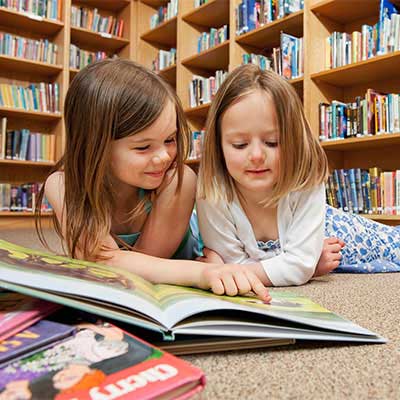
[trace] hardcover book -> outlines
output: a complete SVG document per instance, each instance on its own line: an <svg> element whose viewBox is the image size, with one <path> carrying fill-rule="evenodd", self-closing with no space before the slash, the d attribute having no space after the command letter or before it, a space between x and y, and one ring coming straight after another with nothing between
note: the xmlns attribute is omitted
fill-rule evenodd
<svg viewBox="0 0 400 400"><path fill-rule="evenodd" d="M56 342L61 340L73 334L75 327L68 325L48 320L41 320L27 329L24 330L14 335L6 340L0 341L0 368L3 368L12 361L22 357L26 357L32 353L50 346Z"/></svg>
<svg viewBox="0 0 400 400"><path fill-rule="evenodd" d="M61 307L54 303L42 300L18 293L4 291L0 293L0 341L8 338L28 327ZM3 272L1 276L5 276Z"/></svg>
<svg viewBox="0 0 400 400"><path fill-rule="evenodd" d="M84 400L163 399L184 399L202 390L205 384L205 378L202 371L188 363L171 355L108 323L81 323L77 325L78 332L72 337L47 349L11 363L7 367L0 370L0 397L15 400L25 399L40 400L54 399L59 400Z"/></svg>
<svg viewBox="0 0 400 400"><path fill-rule="evenodd" d="M270 289L272 300L270 304L266 304L253 296L218 296L204 290L163 284L154 285L139 277L122 269L107 266L54 255L22 247L0 240L0 266L1 270L0 287L34 296L117 320L159 333L163 340L175 340L188 335L200 337L211 336L280 339L297 339L383 343L385 339L370 331L327 310L305 297L285 291Z"/></svg>

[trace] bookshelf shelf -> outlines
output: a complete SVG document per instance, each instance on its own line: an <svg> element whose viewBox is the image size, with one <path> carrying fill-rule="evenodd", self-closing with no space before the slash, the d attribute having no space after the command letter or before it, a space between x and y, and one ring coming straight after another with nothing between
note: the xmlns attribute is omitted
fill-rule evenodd
<svg viewBox="0 0 400 400"><path fill-rule="evenodd" d="M141 35L141 39L151 43L155 43L172 47L176 46L177 37L177 17L174 17L162 23L153 29L150 30Z"/></svg>
<svg viewBox="0 0 400 400"><path fill-rule="evenodd" d="M393 215L375 214L362 214L363 217L374 220L378 222L384 223L388 225L396 225L400 224L400 215Z"/></svg>
<svg viewBox="0 0 400 400"><path fill-rule="evenodd" d="M70 75L70 79L71 81L80 70L77 68L71 68L69 69Z"/></svg>
<svg viewBox="0 0 400 400"><path fill-rule="evenodd" d="M15 72L23 73L27 73L39 76L54 76L58 74L62 71L63 67L59 65L52 64L36 61L4 55L0 55L0 68L10 71Z"/></svg>
<svg viewBox="0 0 400 400"><path fill-rule="evenodd" d="M25 31L33 32L50 36L54 35L60 31L64 26L64 22L44 18L37 16L22 13L8 9L0 6L0 25L7 27L18 27L20 30Z"/></svg>
<svg viewBox="0 0 400 400"><path fill-rule="evenodd" d="M46 122L57 121L61 119L61 113L55 113L35 111L19 109L15 108L5 107L0 107L0 116L10 117L27 118L38 121L39 120Z"/></svg>
<svg viewBox="0 0 400 400"><path fill-rule="evenodd" d="M55 165L55 163L53 162L38 161L18 160L0 159L0 164L14 165L19 166L32 167L51 167Z"/></svg>
<svg viewBox="0 0 400 400"><path fill-rule="evenodd" d="M206 103L208 104L203 104L199 106L190 108L187 108L183 111L185 111L185 115L190 118L203 118L205 119L207 117L208 111L210 107L210 103Z"/></svg>
<svg viewBox="0 0 400 400"><path fill-rule="evenodd" d="M244 45L248 45L262 49L280 46L280 31L299 37L303 36L303 21L304 11L299 11L272 22L242 35L236 37L236 42Z"/></svg>
<svg viewBox="0 0 400 400"><path fill-rule="evenodd" d="M209 0L208 2L182 16L182 19L186 22L203 26L212 27L219 27L223 25L229 21L229 2L225 0Z"/></svg>
<svg viewBox="0 0 400 400"><path fill-rule="evenodd" d="M339 87L348 87L360 84L383 79L397 78L399 75L400 55L400 51L395 52L372 58L371 59L324 71L312 74L311 79L317 82L324 82Z"/></svg>
<svg viewBox="0 0 400 400"><path fill-rule="evenodd" d="M0 211L0 217L27 217L34 218L34 216L35 216L33 212L29 212L13 211ZM43 216L48 217L52 217L53 215L52 211L48 213L42 213Z"/></svg>
<svg viewBox="0 0 400 400"><path fill-rule="evenodd" d="M159 71L158 74L164 78L167 81L173 85L177 84L176 83L176 72L177 68L176 65L172 65L172 66L167 67Z"/></svg>
<svg viewBox="0 0 400 400"><path fill-rule="evenodd" d="M158 8L159 7L167 4L169 0L141 0L141 2L148 5L152 7Z"/></svg>
<svg viewBox="0 0 400 400"><path fill-rule="evenodd" d="M322 147L327 150L332 151L349 151L367 149L372 147L376 148L385 146L400 145L400 133L391 133L389 134L383 134L371 136L367 136L358 138L351 138L340 140L334 140L321 143Z"/></svg>
<svg viewBox="0 0 400 400"><path fill-rule="evenodd" d="M210 70L227 69L229 64L229 40L228 40L220 44L190 57L186 58L182 60L182 64L187 67L199 68L200 69Z"/></svg>
<svg viewBox="0 0 400 400"><path fill-rule="evenodd" d="M115 52L119 50L123 47L129 44L129 40L108 34L95 32L84 28L75 27L71 27L71 42L76 45L80 47L85 47L89 46L94 49L97 49L110 52Z"/></svg>
<svg viewBox="0 0 400 400"><path fill-rule="evenodd" d="M348 23L366 17L377 15L377 10L379 10L379 0L347 0L343 1L331 0L323 0L311 7L311 11L318 16L323 16L340 23Z"/></svg>
<svg viewBox="0 0 400 400"><path fill-rule="evenodd" d="M113 11L115 12L119 11L125 7L129 5L131 0L111 0L113 1L105 0L84 0L85 6L93 8L98 8L104 10Z"/></svg>

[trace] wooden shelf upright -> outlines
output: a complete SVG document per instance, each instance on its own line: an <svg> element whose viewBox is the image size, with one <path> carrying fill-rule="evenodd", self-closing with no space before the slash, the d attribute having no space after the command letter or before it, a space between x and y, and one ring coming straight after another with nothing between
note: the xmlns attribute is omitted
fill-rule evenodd
<svg viewBox="0 0 400 400"><path fill-rule="evenodd" d="M137 21L138 25L138 62L153 70L153 64L158 56L160 50L170 51L173 48L177 49L177 31L178 17L176 16L165 21L152 29L150 25L150 19L152 15L156 14L159 7L167 5L168 0L139 0L138 5L138 15L139 17ZM162 69L158 72L172 87L176 88L176 83L177 71L176 64L175 64Z"/></svg>

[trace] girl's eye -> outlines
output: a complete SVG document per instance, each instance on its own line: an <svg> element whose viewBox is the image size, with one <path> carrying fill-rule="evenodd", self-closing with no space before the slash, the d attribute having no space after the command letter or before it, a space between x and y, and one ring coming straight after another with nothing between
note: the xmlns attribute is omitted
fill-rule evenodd
<svg viewBox="0 0 400 400"><path fill-rule="evenodd" d="M236 149L244 149L247 145L247 143L235 143L231 145Z"/></svg>
<svg viewBox="0 0 400 400"><path fill-rule="evenodd" d="M175 137L171 137L173 138L167 138L169 139L165 140L165 143L168 144L175 143L176 140Z"/></svg>
<svg viewBox="0 0 400 400"><path fill-rule="evenodd" d="M148 150L150 147L150 145L146 145L146 146L139 147L135 147L134 150L143 151Z"/></svg>
<svg viewBox="0 0 400 400"><path fill-rule="evenodd" d="M269 147L273 147L273 148L278 146L278 142L265 142L265 144Z"/></svg>

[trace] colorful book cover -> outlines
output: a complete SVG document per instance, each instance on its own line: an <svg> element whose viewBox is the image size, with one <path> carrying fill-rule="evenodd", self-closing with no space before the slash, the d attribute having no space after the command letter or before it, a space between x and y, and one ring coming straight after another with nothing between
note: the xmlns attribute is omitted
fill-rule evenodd
<svg viewBox="0 0 400 400"><path fill-rule="evenodd" d="M64 324L48 320L41 320L35 324L5 340L0 341L0 368L3 368L13 360L14 361L18 358L25 357L34 351L38 351L38 349L43 349L51 345L55 342L63 339L73 334L75 330L74 326Z"/></svg>
<svg viewBox="0 0 400 400"><path fill-rule="evenodd" d="M57 304L31 297L22 294L10 292L0 292L0 340L4 340L30 326L41 319L42 319L61 307Z"/></svg>
<svg viewBox="0 0 400 400"><path fill-rule="evenodd" d="M183 360L171 355L108 323L82 323L77 325L78 331L73 337L54 346L12 363L0 371L0 398L11 400L29 399L34 400L54 399L59 400L95 400L152 399L156 398L171 399L184 399L202 390L205 384L204 372Z"/></svg>

